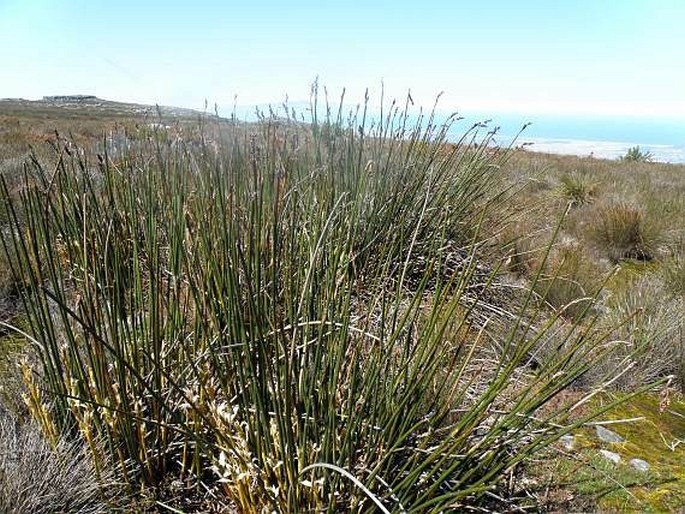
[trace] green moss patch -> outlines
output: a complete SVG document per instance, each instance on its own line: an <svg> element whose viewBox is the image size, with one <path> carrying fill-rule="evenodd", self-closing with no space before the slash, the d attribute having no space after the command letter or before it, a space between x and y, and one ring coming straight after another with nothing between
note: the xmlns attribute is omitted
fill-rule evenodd
<svg viewBox="0 0 685 514"><path fill-rule="evenodd" d="M637 420L604 425L626 439L623 443L605 443L597 437L594 426L588 426L574 433L574 448L569 451L560 451L550 458L544 467L538 469L538 475L547 474L546 486L548 491L540 500L550 502L553 509L610 512L674 512L685 507L685 400L681 397L663 398L653 394L645 394L634 398L622 405L607 412L600 421ZM636 470L628 463L634 457L649 462L650 469L647 473ZM600 448L617 453L621 456L621 463L615 464L599 454ZM595 400L595 408L610 402L616 398L606 395Z"/></svg>

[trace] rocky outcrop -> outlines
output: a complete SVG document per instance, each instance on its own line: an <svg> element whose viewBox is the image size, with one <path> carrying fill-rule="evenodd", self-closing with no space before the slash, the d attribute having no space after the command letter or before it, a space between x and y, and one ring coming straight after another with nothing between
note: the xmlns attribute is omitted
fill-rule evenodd
<svg viewBox="0 0 685 514"><path fill-rule="evenodd" d="M44 96L42 100L46 102L67 103L94 102L100 101L97 97L93 95L58 95L56 96Z"/></svg>

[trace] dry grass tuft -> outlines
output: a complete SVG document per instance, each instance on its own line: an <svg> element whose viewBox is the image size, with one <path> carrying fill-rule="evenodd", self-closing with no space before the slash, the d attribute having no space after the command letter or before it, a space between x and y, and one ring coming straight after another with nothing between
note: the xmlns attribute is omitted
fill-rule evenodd
<svg viewBox="0 0 685 514"><path fill-rule="evenodd" d="M0 407L0 496L0 512L7 514L47 514L60 513L97 514L110 512L112 505L106 501L103 494L106 487L109 495L113 497L113 484L110 473L97 474L85 446L62 437L54 448L46 439L37 425L31 422L24 423Z"/></svg>
<svg viewBox="0 0 685 514"><path fill-rule="evenodd" d="M588 226L589 237L607 256L613 263L625 259L652 260L661 241L661 234L657 226L648 219L640 208L622 202L605 204L597 209L595 224Z"/></svg>

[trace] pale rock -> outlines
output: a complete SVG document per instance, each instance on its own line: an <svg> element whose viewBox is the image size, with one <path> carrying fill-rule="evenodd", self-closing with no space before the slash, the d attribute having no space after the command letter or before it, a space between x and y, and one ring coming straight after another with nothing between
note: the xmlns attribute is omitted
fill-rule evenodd
<svg viewBox="0 0 685 514"><path fill-rule="evenodd" d="M649 471L650 467L649 463L644 460L636 458L632 458L629 462L632 467L641 472L647 472Z"/></svg>
<svg viewBox="0 0 685 514"><path fill-rule="evenodd" d="M596 425L596 433L599 439L605 442L612 443L621 443L626 440L618 434L614 432L599 425Z"/></svg>
<svg viewBox="0 0 685 514"><path fill-rule="evenodd" d="M566 434L561 437L560 440L566 450L572 450L574 446L574 436L570 434Z"/></svg>
<svg viewBox="0 0 685 514"><path fill-rule="evenodd" d="M621 460L621 456L617 453L602 449L598 452L607 459L614 463L614 464L618 464Z"/></svg>

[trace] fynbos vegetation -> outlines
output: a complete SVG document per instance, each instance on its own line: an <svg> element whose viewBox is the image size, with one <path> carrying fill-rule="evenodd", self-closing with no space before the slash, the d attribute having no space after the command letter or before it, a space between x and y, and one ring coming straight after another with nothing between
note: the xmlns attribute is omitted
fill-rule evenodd
<svg viewBox="0 0 685 514"><path fill-rule="evenodd" d="M254 125L220 121L203 126L197 138L172 128L147 128L114 149L108 144L98 156L57 139L52 158L27 160L21 185L3 180L5 282L21 304L7 328L27 341L23 377L29 411L52 445L65 438L83 443L97 471L112 470L133 495L143 491L164 507L170 482L181 483L187 494L220 510L246 512L438 512L509 504L522 494L521 472L527 460L613 404L588 409L589 399L633 368L636 352L649 352L675 328L664 322L663 331L617 354L612 336L630 313L629 298L615 300L616 323L597 323L601 278L588 276L579 245L541 244L523 266L528 281L525 288L507 279L501 250L494 248L492 233L510 230L515 218L505 215L509 192L501 174L511 151L492 147L487 126L475 125L455 144L445 138L455 119L437 125L432 114L412 122L409 113L394 106L372 122L364 105L354 113L322 111L313 95L311 123L270 115ZM627 218L624 206L598 206L606 223L595 238L614 258L651 258L656 250L637 216L637 233L610 220ZM590 207L595 186L569 176L562 191L577 209ZM634 392L665 378L674 369L659 362L646 368ZM550 240L558 240L567 220L559 216ZM585 386L569 396L571 386Z"/></svg>

